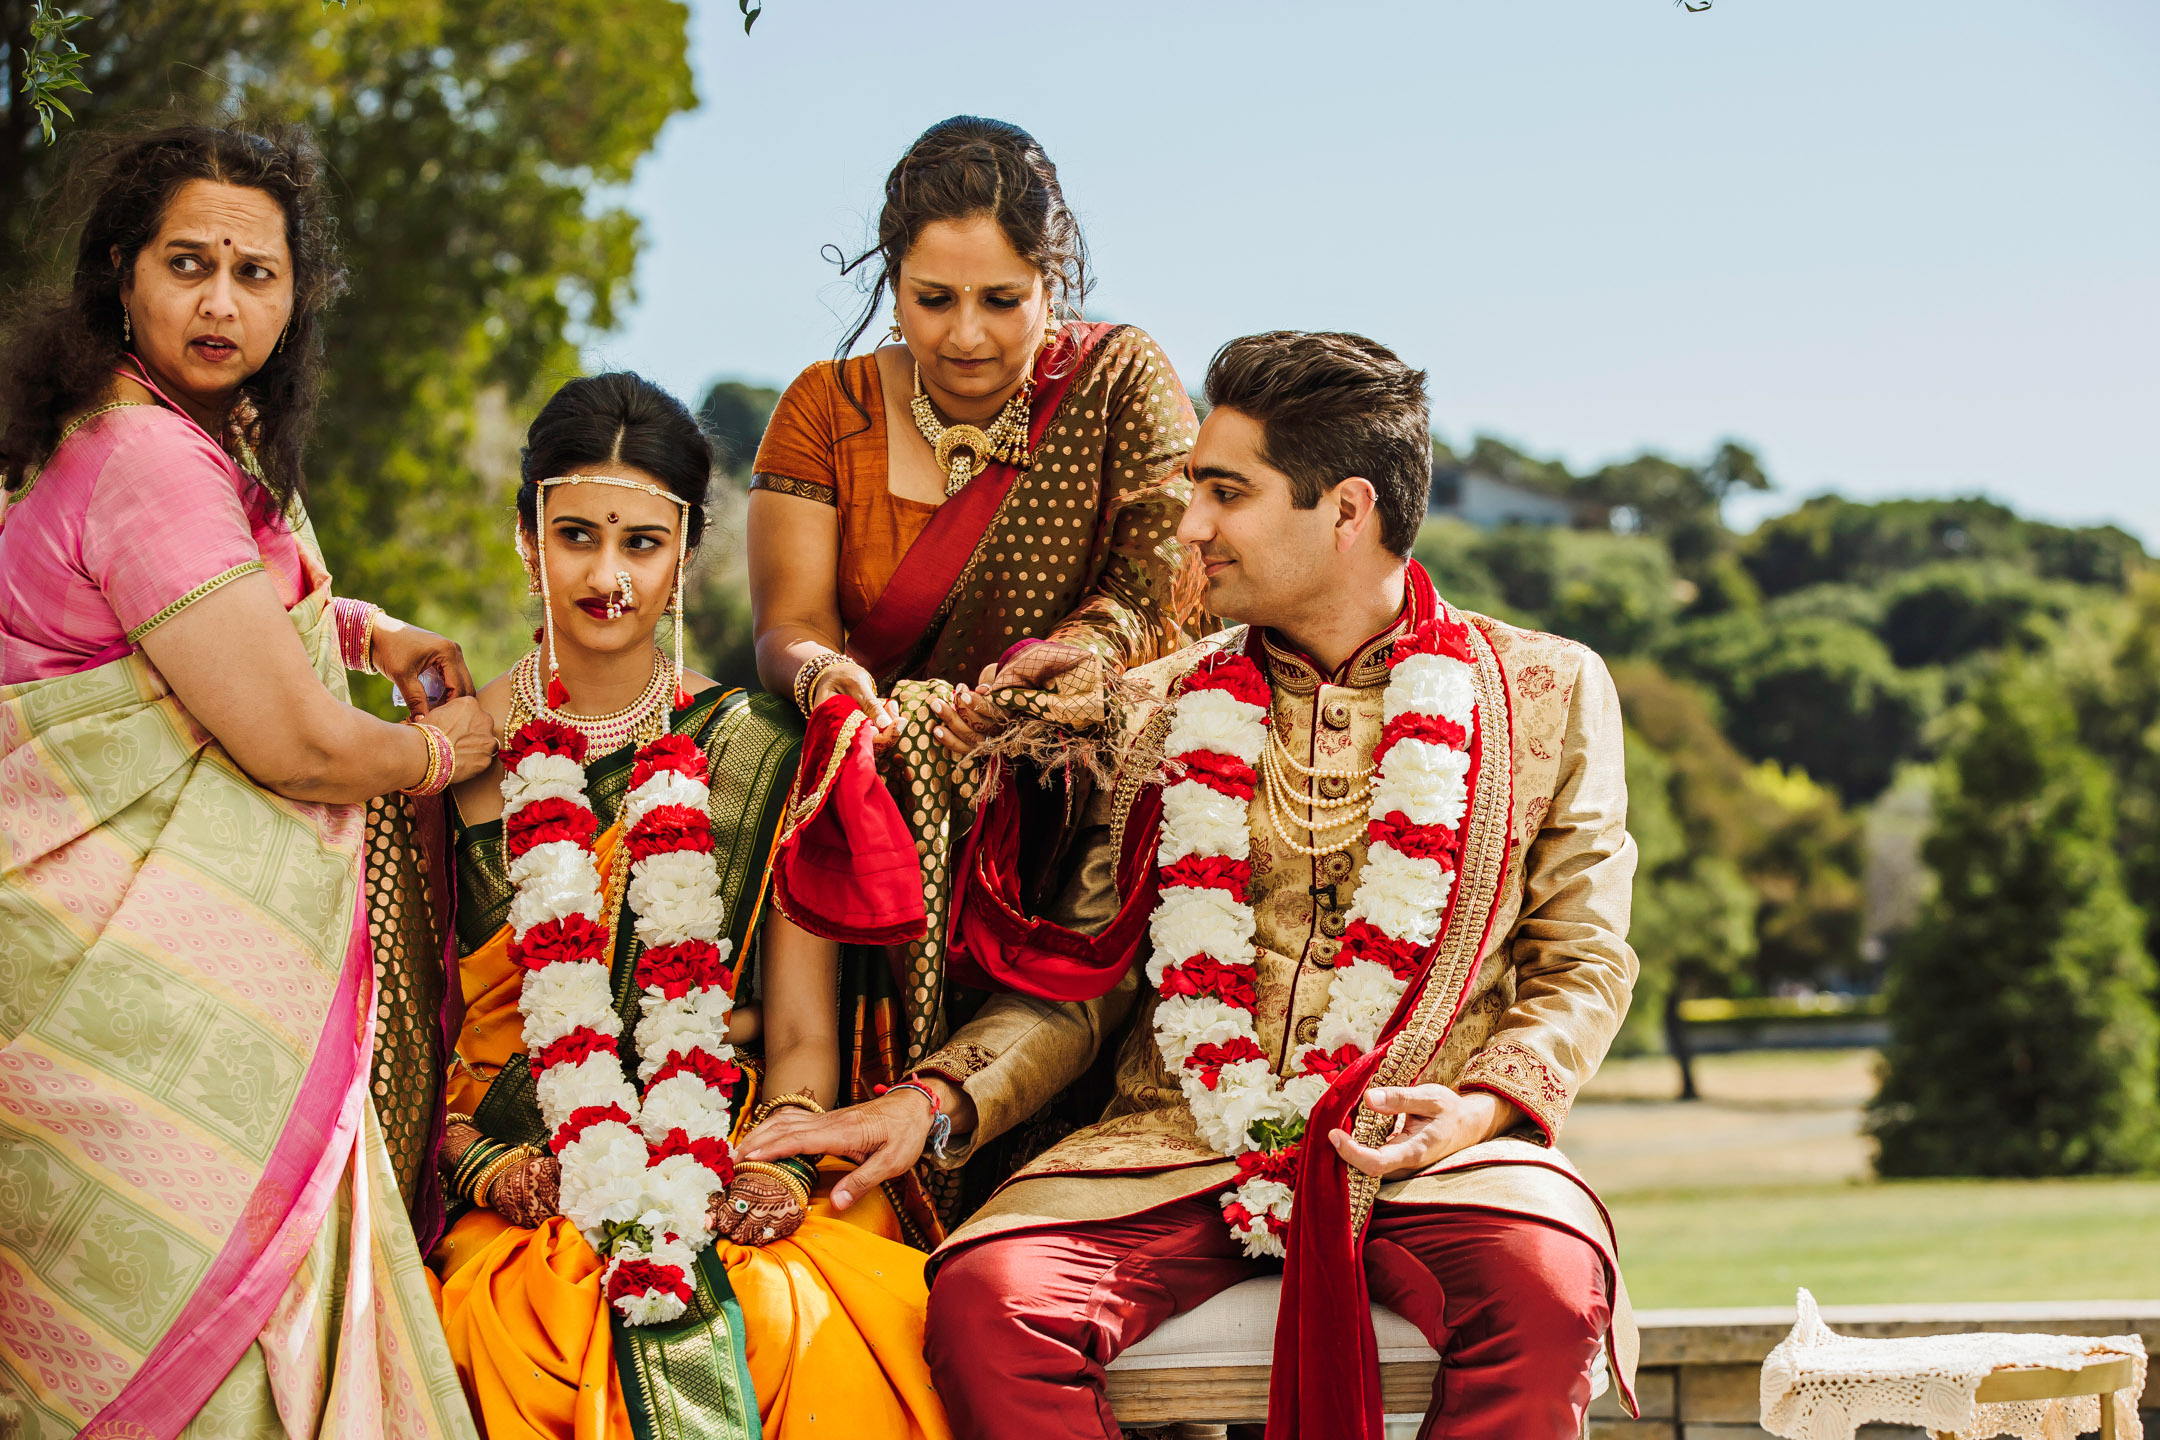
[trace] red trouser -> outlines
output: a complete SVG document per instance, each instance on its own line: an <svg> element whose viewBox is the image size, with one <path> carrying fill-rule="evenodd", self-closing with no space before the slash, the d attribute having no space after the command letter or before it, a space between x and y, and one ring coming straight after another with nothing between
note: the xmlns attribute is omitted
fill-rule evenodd
<svg viewBox="0 0 2160 1440"><path fill-rule="evenodd" d="M1122 1219L988 1238L957 1250L938 1270L929 1297L927 1359L956 1436L969 1440L1116 1440L1121 1432L1104 1398L1104 1366L1171 1316L1188 1311L1237 1282L1278 1266L1244 1258L1212 1197L1202 1195ZM1574 1440L1582 1431L1593 1360L1609 1322L1610 1302L1603 1259L1592 1245L1565 1230L1523 1217L1459 1209L1382 1204L1374 1214L1365 1251L1370 1294L1419 1328L1444 1358L1420 1440Z"/></svg>

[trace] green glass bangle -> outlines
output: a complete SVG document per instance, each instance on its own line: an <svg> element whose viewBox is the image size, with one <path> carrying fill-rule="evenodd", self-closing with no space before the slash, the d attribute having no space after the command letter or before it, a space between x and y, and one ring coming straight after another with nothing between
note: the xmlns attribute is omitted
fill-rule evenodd
<svg viewBox="0 0 2160 1440"><path fill-rule="evenodd" d="M814 1191L818 1180L818 1174L815 1161L805 1156L793 1156L782 1158L772 1162L788 1170L800 1179L807 1190Z"/></svg>
<svg viewBox="0 0 2160 1440"><path fill-rule="evenodd" d="M489 1140L483 1137L472 1144L460 1158L452 1179L452 1188L455 1193L465 1194L472 1180L490 1163L508 1153L514 1147Z"/></svg>

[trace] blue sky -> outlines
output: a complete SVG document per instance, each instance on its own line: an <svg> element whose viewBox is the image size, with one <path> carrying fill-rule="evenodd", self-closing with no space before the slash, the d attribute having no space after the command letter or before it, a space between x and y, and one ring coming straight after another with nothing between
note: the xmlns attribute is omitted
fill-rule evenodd
<svg viewBox="0 0 2160 1440"><path fill-rule="evenodd" d="M2160 344L2160 7L2149 0L1721 0L1693 15L1664 0L1433 0L1406 4L1177 0L1077 4L774 0L746 38L733 0L692 0L699 110L672 122L628 191L648 237L628 324L587 351L589 364L635 367L692 399L715 377L779 384L833 349L856 298L818 251L866 238L885 171L924 126L961 110L1017 121L1044 142L1085 225L1099 280L1090 313L1147 327L1195 389L1213 348L1234 335L1274 327L1358 329L1430 369L1436 427L1453 441L1484 431L1583 467L1649 447L1692 456L1730 435L1758 448L1781 489L1739 522L1829 488L1860 497L1984 492L2051 519L2118 522L2160 545Z"/></svg>

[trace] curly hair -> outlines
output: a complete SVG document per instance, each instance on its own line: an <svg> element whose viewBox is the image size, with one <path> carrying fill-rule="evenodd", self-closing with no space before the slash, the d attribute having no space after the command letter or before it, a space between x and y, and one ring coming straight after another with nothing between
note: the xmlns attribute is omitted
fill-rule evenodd
<svg viewBox="0 0 2160 1440"><path fill-rule="evenodd" d="M305 491L302 457L319 397L324 356L321 315L346 285L320 158L309 131L297 124L256 131L237 125L180 124L137 133L85 138L55 210L49 252L66 253L66 236L75 233L73 273L66 282L29 286L16 297L0 354L0 480L10 492L21 487L57 446L65 417L96 402L124 357L121 282L160 229L167 209L183 186L201 179L265 192L283 212L294 283L293 309L283 345L241 387L244 438L257 455L264 498L277 510Z"/></svg>

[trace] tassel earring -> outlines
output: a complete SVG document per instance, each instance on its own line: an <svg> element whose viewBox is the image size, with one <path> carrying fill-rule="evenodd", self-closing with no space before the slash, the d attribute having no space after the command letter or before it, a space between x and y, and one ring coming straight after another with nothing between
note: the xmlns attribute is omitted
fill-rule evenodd
<svg viewBox="0 0 2160 1440"><path fill-rule="evenodd" d="M568 702L567 691L560 679L556 650L552 604L547 578L544 545L547 531L546 512L548 488L541 486L537 509L536 565L543 604L543 623L546 636L548 679L544 693L545 701L550 710L558 710Z"/></svg>
<svg viewBox="0 0 2160 1440"><path fill-rule="evenodd" d="M692 698L685 687L683 596L688 547L689 509L687 505L681 507L682 533L671 610L678 617L673 625L674 635L673 639L675 678L674 710L679 711L689 708Z"/></svg>

